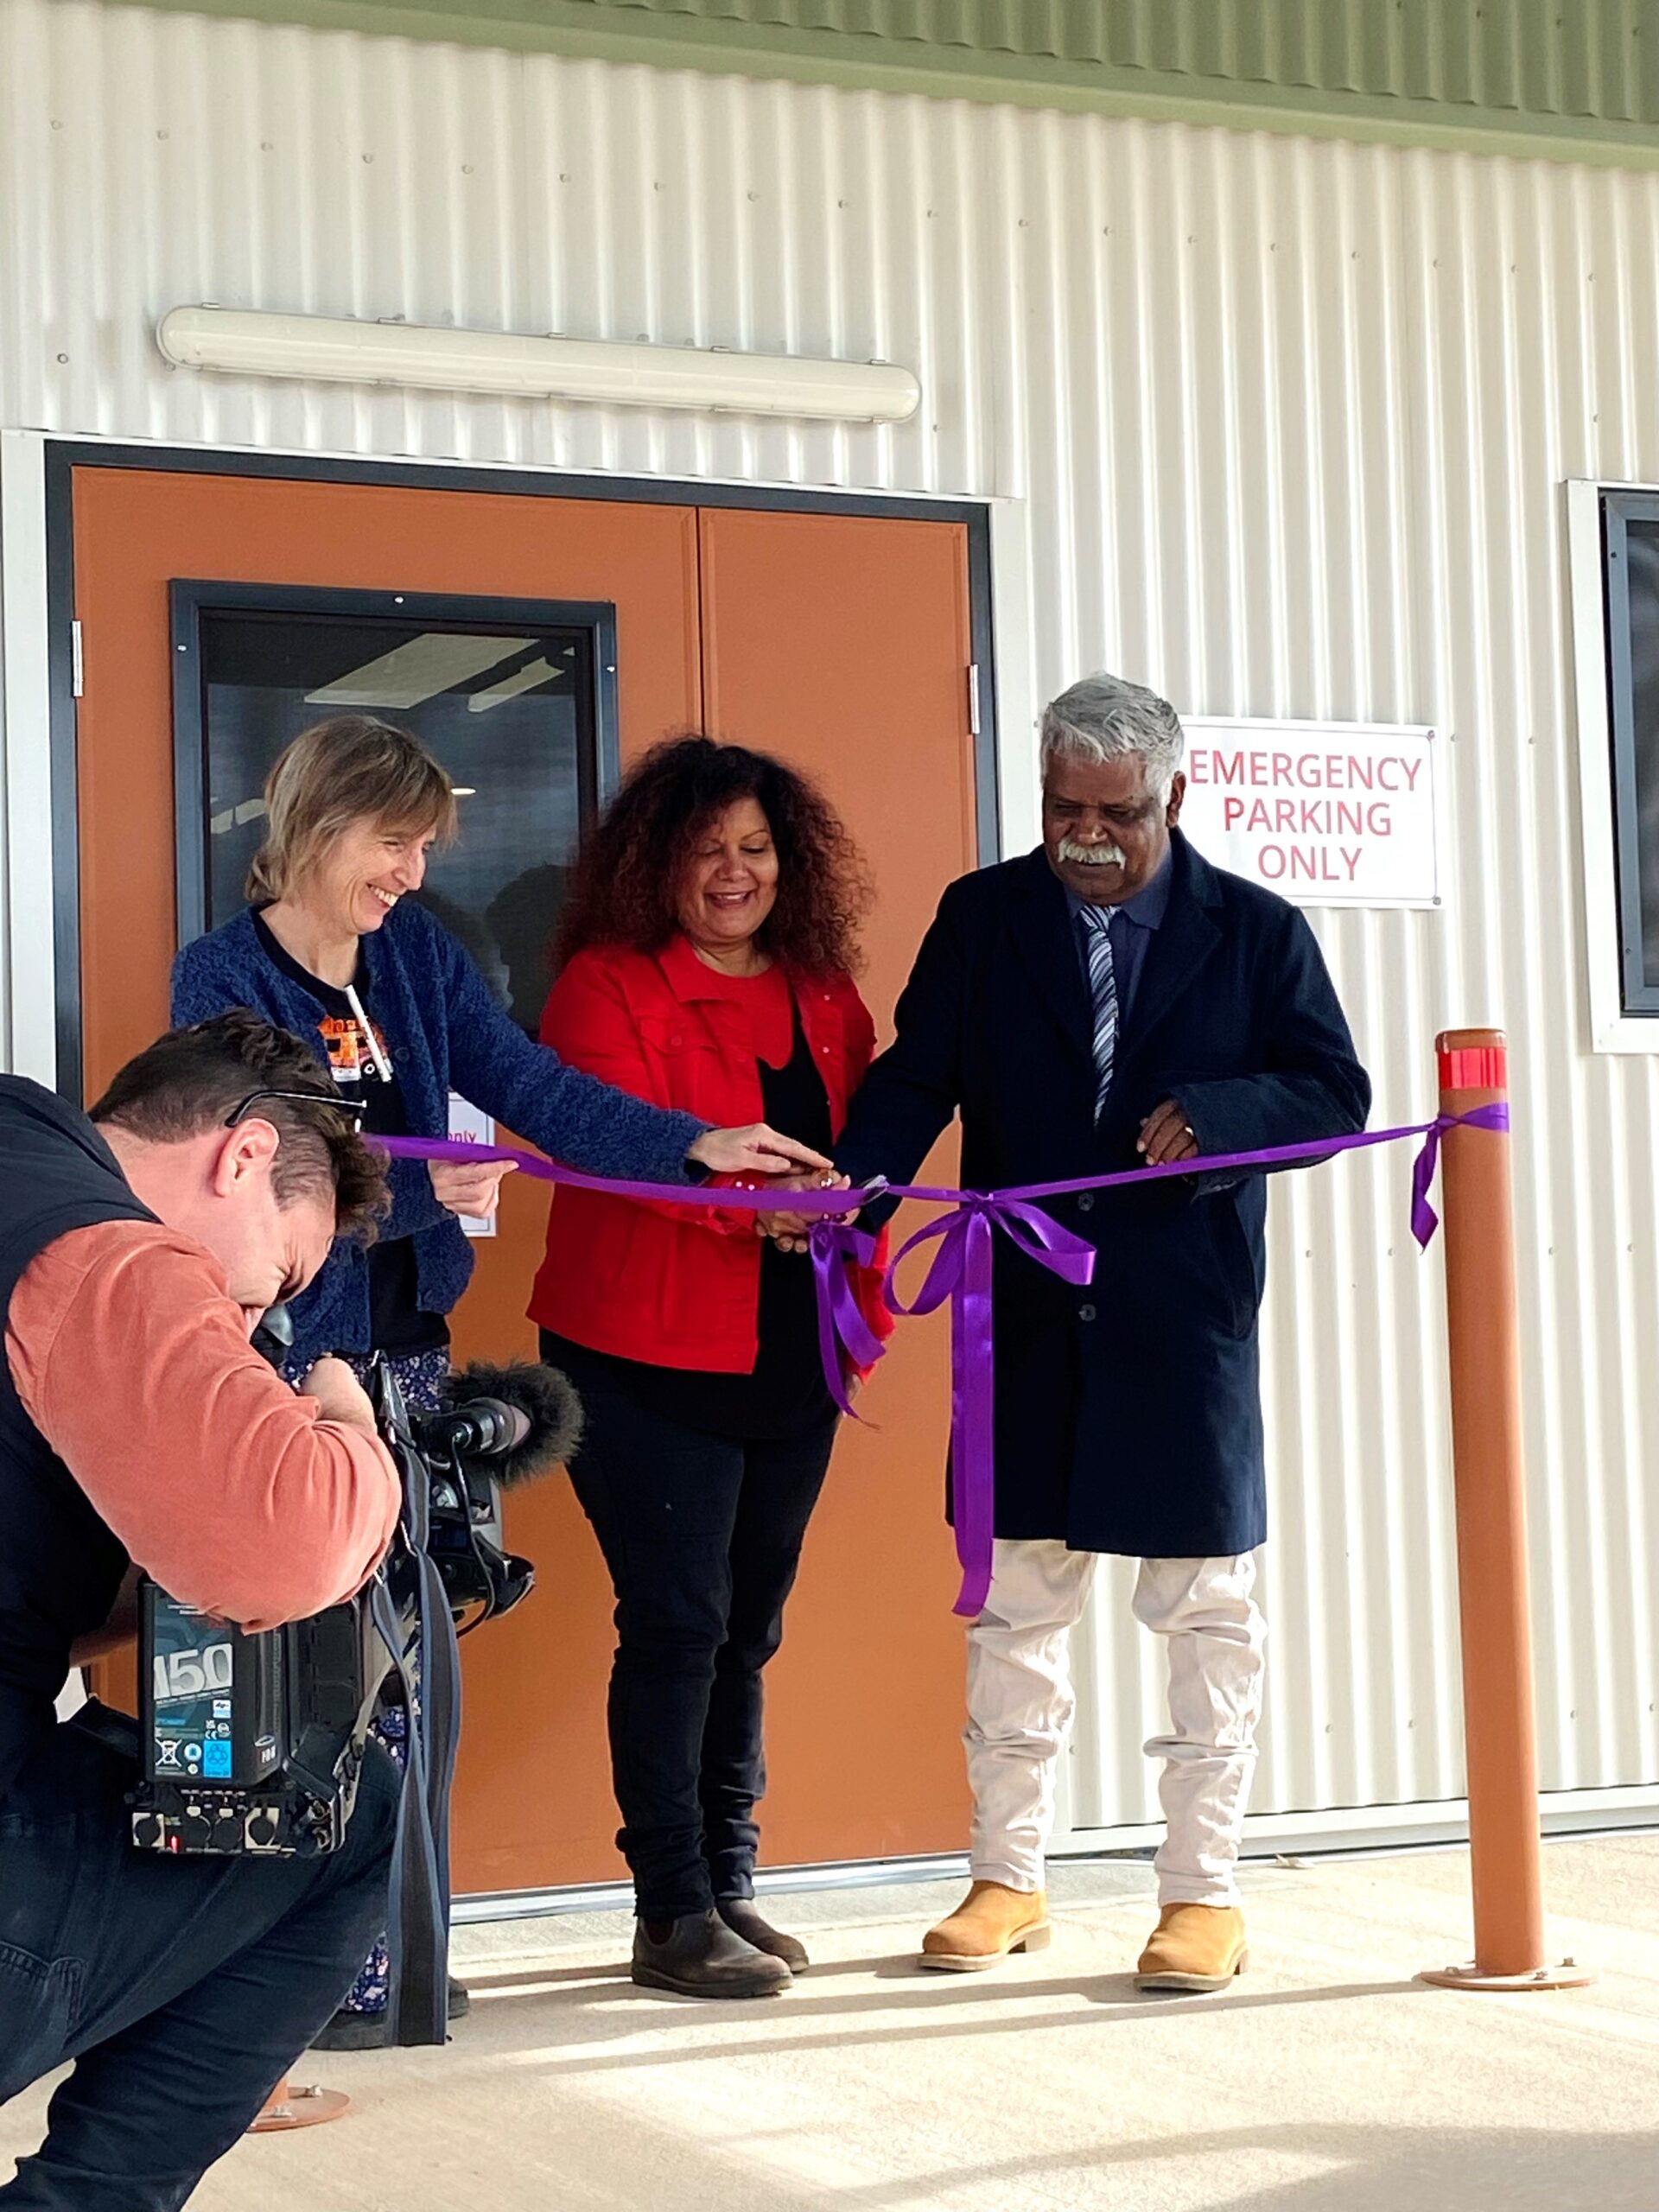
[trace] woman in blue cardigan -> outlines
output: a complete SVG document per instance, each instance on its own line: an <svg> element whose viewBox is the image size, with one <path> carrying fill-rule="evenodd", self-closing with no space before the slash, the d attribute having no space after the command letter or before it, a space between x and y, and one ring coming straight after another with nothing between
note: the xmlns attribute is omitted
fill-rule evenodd
<svg viewBox="0 0 1659 2212"><path fill-rule="evenodd" d="M446 1136L451 1090L574 1167L632 1180L685 1184L709 1172L753 1174L828 1166L817 1154L763 1126L716 1131L688 1114L658 1109L563 1064L552 1051L531 1040L499 1007L469 956L409 893L420 888L431 846L454 836L457 808L447 773L410 734L369 716L345 715L314 726L284 749L266 784L267 836L250 872L248 908L179 953L172 977L172 1022L184 1027L241 1006L315 1043L346 1098L359 1103L368 1133ZM412 1405L432 1406L448 1369L448 1315L467 1283L474 1259L458 1217L493 1214L504 1166L399 1161L391 1166L392 1210L372 1249L341 1242L315 1282L289 1308L295 1336L286 1372L296 1381L325 1352L388 1356ZM381 1943L321 2041L325 2047L365 2047L386 2039L386 1961ZM402 1754L406 1716L392 1709L379 1724L395 1757ZM452 2010L464 2010L465 1993L452 1986Z"/></svg>

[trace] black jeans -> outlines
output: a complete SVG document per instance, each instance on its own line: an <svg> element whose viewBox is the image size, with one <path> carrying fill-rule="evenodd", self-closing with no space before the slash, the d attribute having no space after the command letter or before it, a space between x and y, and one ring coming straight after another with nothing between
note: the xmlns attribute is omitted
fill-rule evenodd
<svg viewBox="0 0 1659 2212"><path fill-rule="evenodd" d="M781 1643L783 1607L795 1579L802 1542L830 1461L837 1423L834 1415L785 1440L736 1440L685 1427L644 1406L609 1374L564 1357L585 1405L585 1438L569 1469L577 1496L598 1537L616 1592L617 1645L607 1712L613 1783L623 1823L617 1840L633 1876L639 1916L655 1923L706 1909L716 1898L751 1897L759 1834L753 1811L765 1789L762 1670Z"/></svg>
<svg viewBox="0 0 1659 2212"><path fill-rule="evenodd" d="M247 2126L278 2080L333 2012L385 1916L389 1862L396 1824L397 1776L385 1755L372 1745L344 1847L318 1859L168 1856L133 1847L123 1796L136 1770L73 1723L60 1727L0 1813L0 2102L69 2058L77 2063L50 2102L46 2141L0 2191L0 2206L67 2212L173 2212Z"/></svg>

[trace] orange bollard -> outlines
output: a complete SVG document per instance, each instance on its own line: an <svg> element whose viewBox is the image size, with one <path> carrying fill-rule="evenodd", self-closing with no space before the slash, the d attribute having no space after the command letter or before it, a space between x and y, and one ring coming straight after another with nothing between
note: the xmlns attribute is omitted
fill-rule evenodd
<svg viewBox="0 0 1659 2212"><path fill-rule="evenodd" d="M283 2132L316 2125L345 2116L349 2112L351 2101L345 2094L311 2086L295 2087L286 2075L281 2080L246 2131L250 2133Z"/></svg>
<svg viewBox="0 0 1659 2212"><path fill-rule="evenodd" d="M1475 1944L1473 1963L1423 1973L1422 1980L1462 1989L1508 1990L1584 1986L1595 1976L1573 1961L1546 1962L1519 1370L1519 1342L1510 1138L1506 1133L1466 1128L1447 1130L1442 1142L1442 1185L1461 1645ZM1507 1046L1500 1030L1449 1031L1437 1040L1441 1114L1456 1116L1508 1097Z"/></svg>

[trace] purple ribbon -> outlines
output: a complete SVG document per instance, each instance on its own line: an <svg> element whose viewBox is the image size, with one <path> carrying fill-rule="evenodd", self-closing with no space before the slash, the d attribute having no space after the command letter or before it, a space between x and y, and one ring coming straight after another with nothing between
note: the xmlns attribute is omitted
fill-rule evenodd
<svg viewBox="0 0 1659 2212"><path fill-rule="evenodd" d="M1439 1217L1427 1197L1437 1171L1440 1140L1444 1132L1460 1126L1495 1132L1507 1132L1511 1125L1508 1103L1498 1100L1458 1116L1441 1116L1427 1127L1423 1143L1414 1162L1412 1182L1411 1228L1421 1247L1426 1249L1439 1225Z"/></svg>
<svg viewBox="0 0 1659 2212"><path fill-rule="evenodd" d="M467 1163L505 1161L539 1179L624 1199L760 1213L786 1210L810 1218L821 1360L833 1400L843 1413L853 1413L845 1370L872 1368L885 1351L857 1304L850 1270L874 1264L876 1241L856 1229L848 1216L878 1197L941 1203L950 1210L915 1232L894 1255L883 1279L886 1303L899 1316L926 1315L950 1300L952 1318L951 1515L963 1581L953 1611L968 1618L982 1611L990 1583L995 1516L992 1236L999 1228L1035 1262L1078 1287L1091 1281L1096 1248L1044 1213L1037 1201L1173 1178L1310 1162L1414 1137L1423 1141L1414 1161L1410 1222L1413 1234L1426 1249L1439 1224L1429 1198L1443 1134L1459 1127L1501 1134L1511 1127L1508 1103L1495 1102L1422 1123L982 1193L910 1185L780 1192L763 1187L702 1188L597 1178L513 1148L457 1141L376 1135L372 1141L391 1157ZM906 1305L896 1293L896 1270L911 1252L932 1241L939 1247L915 1300Z"/></svg>
<svg viewBox="0 0 1659 2212"><path fill-rule="evenodd" d="M678 1205L689 1209L768 1212L781 1209L811 1217L810 1245L815 1279L820 1354L826 1382L837 1408L856 1419L846 1381L846 1367L868 1371L886 1350L858 1306L849 1271L854 1265L873 1266L878 1241L856 1229L847 1216L868 1202L870 1192L812 1189L781 1194L764 1187L692 1186L594 1177L521 1149L459 1140L376 1135L371 1141L391 1158L473 1165L505 1161L537 1179L626 1200Z"/></svg>
<svg viewBox="0 0 1659 2212"><path fill-rule="evenodd" d="M1018 1197L965 1193L954 1211L917 1230L893 1258L883 1288L887 1305L898 1315L922 1315L950 1300L952 1374L951 1474L952 1521L963 1582L953 1611L965 1618L977 1618L989 1592L994 1532L993 1230L1000 1229L1032 1259L1079 1287L1092 1281L1096 1248ZM906 1305L896 1291L896 1270L910 1252L937 1239L939 1248L915 1300Z"/></svg>
<svg viewBox="0 0 1659 2212"><path fill-rule="evenodd" d="M846 1382L847 1365L868 1372L884 1354L885 1345L874 1332L858 1304L852 1281L852 1268L874 1266L878 1239L857 1230L848 1220L821 1218L813 1223L809 1237L815 1278L819 1348L824 1377L835 1403L843 1414L857 1418Z"/></svg>
<svg viewBox="0 0 1659 2212"><path fill-rule="evenodd" d="M781 1210L778 1191L765 1185L733 1187L669 1184L596 1177L520 1149L462 1140L385 1135L375 1133L365 1141L391 1157L467 1165L507 1161L534 1178L614 1198L683 1205L691 1209L775 1212ZM787 1193L787 1210L794 1214L843 1217L866 1202L861 1195L842 1190L808 1189Z"/></svg>

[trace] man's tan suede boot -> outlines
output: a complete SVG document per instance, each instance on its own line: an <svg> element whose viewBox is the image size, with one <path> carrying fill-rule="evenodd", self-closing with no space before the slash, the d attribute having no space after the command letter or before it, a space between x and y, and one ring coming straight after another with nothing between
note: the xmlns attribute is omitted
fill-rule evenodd
<svg viewBox="0 0 1659 2212"><path fill-rule="evenodd" d="M1161 1908L1158 1926L1139 1960L1135 1985L1142 1991L1212 1992L1224 1989L1249 1964L1243 1917L1238 1908L1179 1903Z"/></svg>
<svg viewBox="0 0 1659 2212"><path fill-rule="evenodd" d="M958 1910L926 1934L918 1962L924 1967L943 1971L969 1972L988 1969L1013 1952L1028 1952L1047 1948L1051 1940L1045 1891L1020 1892L1001 1884L976 1879Z"/></svg>

